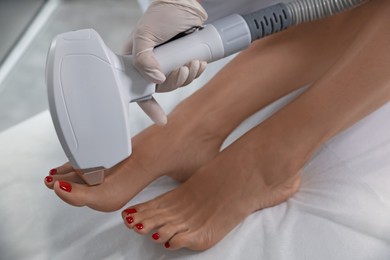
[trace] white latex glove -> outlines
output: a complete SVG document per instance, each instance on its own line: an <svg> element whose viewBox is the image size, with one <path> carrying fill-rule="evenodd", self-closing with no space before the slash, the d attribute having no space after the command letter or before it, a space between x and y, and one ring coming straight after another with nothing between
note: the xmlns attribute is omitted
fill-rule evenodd
<svg viewBox="0 0 390 260"><path fill-rule="evenodd" d="M154 55L153 48L158 45L167 41L178 34L187 30L195 26L200 27L207 18L207 14L201 5L195 0L154 0L139 21L124 47L124 54L133 54L133 63L135 67L143 77L157 84L156 92L167 92L186 85L190 83L204 71L207 63L203 61L194 60L182 67L170 73L167 77L161 72L161 68ZM141 107L149 116L152 120L158 124L166 124L166 117L160 106L153 100L143 101L139 103Z"/></svg>

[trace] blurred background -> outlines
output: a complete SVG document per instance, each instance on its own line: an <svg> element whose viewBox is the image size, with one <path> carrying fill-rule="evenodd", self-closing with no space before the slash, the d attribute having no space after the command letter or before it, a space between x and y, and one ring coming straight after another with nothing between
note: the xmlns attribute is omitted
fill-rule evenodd
<svg viewBox="0 0 390 260"><path fill-rule="evenodd" d="M115 52L120 52L123 44L142 13L137 0L0 0L0 132L13 126L47 109L48 105L44 75L46 58L50 43L54 36L63 32L85 28L94 28L102 37L107 45Z"/></svg>

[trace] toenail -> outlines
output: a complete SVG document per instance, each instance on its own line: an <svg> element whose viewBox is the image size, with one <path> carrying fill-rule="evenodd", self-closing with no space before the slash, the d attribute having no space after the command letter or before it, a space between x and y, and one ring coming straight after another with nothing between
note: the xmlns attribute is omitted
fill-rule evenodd
<svg viewBox="0 0 390 260"><path fill-rule="evenodd" d="M50 183L51 182L53 181L53 177L49 176L46 176L45 178L46 182Z"/></svg>
<svg viewBox="0 0 390 260"><path fill-rule="evenodd" d="M170 246L169 242L167 242L164 244L165 248L169 248Z"/></svg>
<svg viewBox="0 0 390 260"><path fill-rule="evenodd" d="M137 225L136 223L136 227L138 230L142 230L143 228L143 224L142 223L138 223Z"/></svg>
<svg viewBox="0 0 390 260"><path fill-rule="evenodd" d="M54 175L57 174L57 170L58 169L54 168L50 170L49 173L50 175Z"/></svg>
<svg viewBox="0 0 390 260"><path fill-rule="evenodd" d="M72 188L71 184L67 182L63 181L59 181L60 188L65 191L67 192L71 192Z"/></svg>
<svg viewBox="0 0 390 260"><path fill-rule="evenodd" d="M134 219L130 216L126 218L126 220L128 223L129 224L133 223Z"/></svg>
<svg viewBox="0 0 390 260"><path fill-rule="evenodd" d="M152 237L154 240L158 240L160 237L159 233L154 233L152 236Z"/></svg>
<svg viewBox="0 0 390 260"><path fill-rule="evenodd" d="M133 214L137 212L137 210L133 208L130 208L123 211L123 213L127 214L125 215Z"/></svg>

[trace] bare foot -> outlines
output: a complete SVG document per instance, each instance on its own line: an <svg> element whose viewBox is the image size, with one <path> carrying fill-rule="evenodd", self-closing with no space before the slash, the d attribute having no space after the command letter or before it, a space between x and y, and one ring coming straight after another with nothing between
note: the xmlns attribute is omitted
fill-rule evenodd
<svg viewBox="0 0 390 260"><path fill-rule="evenodd" d="M163 127L151 126L133 139L133 155L118 165L106 171L106 177L103 184L95 186L87 186L74 171L69 163L63 165L50 171L50 176L45 178L45 183L49 188L53 188L57 195L66 202L75 206L86 206L101 211L112 211L120 209L136 194L154 180L163 175L168 175L180 181L184 181L204 163L216 156L223 141L223 137L218 137L216 130L207 130L205 124L197 125L195 120L188 120L188 116L183 108L180 112L173 112L167 125Z"/></svg>
<svg viewBox="0 0 390 260"><path fill-rule="evenodd" d="M302 166L302 159L297 156L288 145L277 140L275 135L258 127L241 138L225 150L207 165L203 167L186 182L176 189L145 203L133 206L121 213L126 225L141 234L146 234L153 230L152 238L155 242L164 244L166 248L174 250L184 247L194 250L205 250L214 245L251 213L258 210L276 205L286 200L296 192L300 183L299 171Z"/></svg>
<svg viewBox="0 0 390 260"><path fill-rule="evenodd" d="M366 21L367 25L335 64L304 93L264 122L247 133L207 164L199 169L189 180L176 189L145 203L136 205L124 211L122 215L127 226L140 234L147 234L153 230L152 239L170 249L189 248L195 250L206 250L218 242L247 216L257 210L276 205L292 196L298 189L300 181L300 170L318 147L330 138L345 129L390 100L390 77L388 72L390 61L390 55L382 53L390 44L389 26L390 1L372 1L365 10L374 10L372 19ZM373 66L363 66L369 63Z"/></svg>
<svg viewBox="0 0 390 260"><path fill-rule="evenodd" d="M345 48L349 47L349 41L359 30L359 19L353 19L348 15L342 15L323 22L305 25L298 28L289 30L255 43L229 64L203 88L185 101L170 115L168 125L164 127L152 126L133 139L133 155L113 168L106 171L106 177L103 184L96 186L86 186L67 163L55 169L56 173L45 178L45 184L54 190L59 197L69 204L77 206L87 206L100 211L113 211L119 209L136 194L151 182L162 175L168 175L180 181L184 181L199 168L217 155L220 145L230 132L249 116L268 104L286 94L316 79L334 63ZM347 33L337 33L340 28L346 28ZM349 20L348 27L344 22ZM264 64L273 64L265 67ZM316 62L316 66L311 65Z"/></svg>

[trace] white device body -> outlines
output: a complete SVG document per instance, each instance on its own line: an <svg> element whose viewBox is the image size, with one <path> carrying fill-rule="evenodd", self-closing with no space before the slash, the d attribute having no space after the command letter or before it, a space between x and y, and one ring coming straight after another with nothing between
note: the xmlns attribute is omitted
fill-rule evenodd
<svg viewBox="0 0 390 260"><path fill-rule="evenodd" d="M132 56L123 56L113 53L105 44L97 32L92 29L85 29L64 33L56 36L51 45L47 59L46 72L46 83L48 88L49 106L52 118L58 137L65 152L72 165L80 174L88 184L92 185L102 183L104 175L102 170L109 168L131 155L132 150L129 120L129 102L148 99L155 93L155 85L142 78L132 65ZM191 34L158 47L154 51L164 73L167 74L194 59L210 62L215 61L247 47L251 42L248 28L240 15L232 16L225 27L208 25L204 28ZM92 177L91 172L100 174L98 178Z"/></svg>

